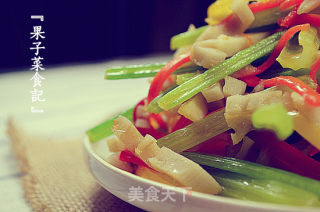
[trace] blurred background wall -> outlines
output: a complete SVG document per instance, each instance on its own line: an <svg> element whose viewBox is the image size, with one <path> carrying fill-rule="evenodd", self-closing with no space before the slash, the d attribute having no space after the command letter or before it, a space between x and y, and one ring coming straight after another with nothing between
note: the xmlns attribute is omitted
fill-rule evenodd
<svg viewBox="0 0 320 212"><path fill-rule="evenodd" d="M31 1L25 0L17 1L2 0L0 4L0 15L1 31L0 36L1 48L0 72L8 72L22 69L27 70L31 65L31 58L35 54L28 48L32 47L30 36L34 25L42 25L46 38L42 41L46 49L41 52L44 66L59 65L70 63L85 63L111 59L117 57L137 57L149 54L170 53L169 43L171 36L187 30L189 24L193 22L197 27L205 25L206 9L214 0L111 0L99 1L79 0L75 1L45 0ZM31 15L44 15L44 22L35 21L30 18Z"/></svg>

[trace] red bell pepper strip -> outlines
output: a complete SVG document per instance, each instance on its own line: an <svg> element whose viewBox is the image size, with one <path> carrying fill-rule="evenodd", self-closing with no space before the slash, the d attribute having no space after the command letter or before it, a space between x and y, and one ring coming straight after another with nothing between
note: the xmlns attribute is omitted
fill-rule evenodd
<svg viewBox="0 0 320 212"><path fill-rule="evenodd" d="M298 15L297 13L298 7L299 6L295 6L292 10L286 17L282 18L281 17L278 21L278 25L285 28L288 28L294 25L294 22Z"/></svg>
<svg viewBox="0 0 320 212"><path fill-rule="evenodd" d="M287 28L291 27L295 25L308 24L318 27L320 26L320 15L314 14L302 14L298 15L297 12L297 11L299 7L302 2L301 0L292 0L297 2L294 4L296 5L290 13L285 17L278 20L278 25L282 27Z"/></svg>
<svg viewBox="0 0 320 212"><path fill-rule="evenodd" d="M271 66L274 62L290 39L294 36L293 35L302 30L306 30L311 26L308 24L304 24L302 25L298 25L291 28L286 31L285 34L281 37L276 46L267 60L262 64L256 68L246 69L243 70L245 71L238 71L236 74L237 77L240 78L258 75L259 74L263 72Z"/></svg>
<svg viewBox="0 0 320 212"><path fill-rule="evenodd" d="M249 7L253 13L255 13L259 12L273 8L278 7L285 1L283 0L270 0L266 2L257 2L249 4Z"/></svg>
<svg viewBox="0 0 320 212"><path fill-rule="evenodd" d="M151 169L151 167L149 166L143 161L131 152L132 151L126 150L122 150L124 151L121 151L119 158L119 160L126 162L132 163L138 165L146 167Z"/></svg>
<svg viewBox="0 0 320 212"><path fill-rule="evenodd" d="M279 85L284 85L288 87L302 96L305 100L307 102L311 105L318 107L320 106L320 95L314 90L306 84L300 80L294 77L290 76L278 76L280 77L271 78L273 79L262 80L264 84L265 87L271 87Z"/></svg>
<svg viewBox="0 0 320 212"><path fill-rule="evenodd" d="M277 77L270 79L263 80L255 76L250 76L248 77L239 78L239 79L245 82L248 86L253 87L257 86L258 84L263 82L265 88L266 87L270 87L278 85L285 85L290 88L304 97L306 101L312 105L316 106L320 106L320 95L316 92L310 87L306 84L304 83L300 80L294 77L288 76L283 76ZM317 61L319 64L313 64L319 66L318 70L320 69L320 62Z"/></svg>
<svg viewBox="0 0 320 212"><path fill-rule="evenodd" d="M293 6L300 6L300 4L305 0L284 0L286 1L282 2L279 8L281 10L286 10Z"/></svg>
<svg viewBox="0 0 320 212"><path fill-rule="evenodd" d="M268 165L277 168L283 169L289 171L308 177L313 178L320 181L320 162L317 161L309 157L286 142L280 141L277 139L274 133L266 131L253 131L248 134L249 137L255 141L255 145L257 145L259 149L264 151L264 152L268 157Z"/></svg>
<svg viewBox="0 0 320 212"><path fill-rule="evenodd" d="M179 67L184 64L190 61L190 56L185 54L171 60L168 64L167 64L163 67L161 69L155 76L151 83L147 99L149 104L155 97L156 97L160 94L162 87L167 78Z"/></svg>
<svg viewBox="0 0 320 212"><path fill-rule="evenodd" d="M302 15L297 15L292 22L292 25L306 24L307 23L311 25L316 27L320 27L320 15L316 14L300 14Z"/></svg>
<svg viewBox="0 0 320 212"><path fill-rule="evenodd" d="M247 84L248 86L252 87L256 87L261 81L261 79L256 76L248 76L250 77L246 77L238 78Z"/></svg>

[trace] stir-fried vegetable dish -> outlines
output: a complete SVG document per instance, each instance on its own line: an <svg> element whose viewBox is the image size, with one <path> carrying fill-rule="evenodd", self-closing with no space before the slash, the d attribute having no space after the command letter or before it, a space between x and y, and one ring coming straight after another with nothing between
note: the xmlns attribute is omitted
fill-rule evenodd
<svg viewBox="0 0 320 212"><path fill-rule="evenodd" d="M206 20L207 25L197 28L191 24L187 31L172 37L170 47L175 52L171 61L164 63L117 67L111 67L106 70L105 79L112 80L135 78L152 77L146 97L123 113L116 116L87 131L90 142L96 142L106 138L110 150L113 154L107 159L112 165L142 177L174 186L189 187L194 191L246 200L294 205L320 207L320 50L320 0L217 0L208 7Z"/></svg>

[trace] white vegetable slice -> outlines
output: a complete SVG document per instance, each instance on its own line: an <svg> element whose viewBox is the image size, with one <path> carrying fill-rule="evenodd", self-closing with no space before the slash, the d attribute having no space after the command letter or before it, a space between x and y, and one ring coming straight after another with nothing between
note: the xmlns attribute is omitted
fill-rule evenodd
<svg viewBox="0 0 320 212"><path fill-rule="evenodd" d="M180 114L192 121L194 122L200 120L206 115L208 111L206 101L204 97L203 97L201 93L199 93L193 97L182 104L179 109L178 112Z"/></svg>
<svg viewBox="0 0 320 212"><path fill-rule="evenodd" d="M192 188L192 190L206 193L211 194L218 194L222 190L221 186L217 183L213 177L207 173L204 169L194 162L180 155L165 147L162 147L159 153L154 157L149 159L151 166L156 170L167 174L180 183L184 185Z"/></svg>
<svg viewBox="0 0 320 212"><path fill-rule="evenodd" d="M113 133L123 142L127 149L133 152L135 151L135 149L141 141L142 141L143 137L133 124L132 122L131 122L126 118L122 116L119 116L118 118L114 120L114 125L112 128Z"/></svg>
<svg viewBox="0 0 320 212"><path fill-rule="evenodd" d="M283 95L282 91L278 90L264 90L264 91L246 95L248 98L248 102L246 108L246 110L251 111L253 111L262 106L274 103L282 103L282 95Z"/></svg>
<svg viewBox="0 0 320 212"><path fill-rule="evenodd" d="M120 152L116 152L118 153L114 153L109 156L106 160L107 162L116 167L129 172L133 172L133 169L129 163L122 161L119 160Z"/></svg>
<svg viewBox="0 0 320 212"><path fill-rule="evenodd" d="M140 142L135 150L135 154L141 159L148 164L149 163L148 159L152 157L155 157L160 150L159 146L156 144L157 140L151 136L150 135L146 135L142 141Z"/></svg>
<svg viewBox="0 0 320 212"><path fill-rule="evenodd" d="M135 122L135 125L136 127L145 128L149 129L150 127L150 126L149 122L145 119L137 118Z"/></svg>
<svg viewBox="0 0 320 212"><path fill-rule="evenodd" d="M122 141L120 141L117 137L113 136L109 136L111 137L108 137L106 141L110 152L119 152L125 149L125 146Z"/></svg>
<svg viewBox="0 0 320 212"><path fill-rule="evenodd" d="M233 35L222 34L218 35L204 37L200 40L193 44L190 57L193 62L206 68L211 68L216 65L224 61L226 57L230 57L238 52L247 48L253 43L253 44L265 38L269 34L265 33L253 33L249 34L250 39L250 43L247 37L242 35L243 34L237 35L233 34Z"/></svg>
<svg viewBox="0 0 320 212"><path fill-rule="evenodd" d="M293 104L294 109L298 111L298 112L302 114L313 122L319 127L320 127L320 107L315 107L305 102L304 98L299 94L295 92L291 92L291 97Z"/></svg>
<svg viewBox="0 0 320 212"><path fill-rule="evenodd" d="M173 186L182 187L184 187L185 186L179 183L175 180L171 178L171 177L167 175L151 169L143 166L139 166L135 172L136 175L144 178L147 179L162 183Z"/></svg>
<svg viewBox="0 0 320 212"><path fill-rule="evenodd" d="M265 90L260 92L248 94L249 95L234 95L227 98L226 105L226 110L225 114L226 121L229 127L235 130L235 133L231 134L232 139L234 144L239 143L242 139L252 128L251 119L251 115L254 110L264 105L274 103L278 103L282 102L282 91L276 90L272 90L273 88L268 89L270 90Z"/></svg>
<svg viewBox="0 0 320 212"><path fill-rule="evenodd" d="M197 45L201 47L217 49L226 53L226 56L229 57L244 49L249 47L250 45L249 41L248 40L245 36L231 36L223 35L219 35L216 39L212 39L199 42L193 46Z"/></svg>
<svg viewBox="0 0 320 212"><path fill-rule="evenodd" d="M231 134L231 137L234 145L239 143L247 133L251 131L253 129L251 119L251 113L234 114L226 113L224 115L227 123L230 128L234 129L235 132Z"/></svg>
<svg viewBox="0 0 320 212"><path fill-rule="evenodd" d="M264 105L274 103L280 103L282 100L282 91L278 90L263 90L263 91L255 93L253 93L245 95L235 95L228 98L226 104L226 113L235 113L252 112L256 109Z"/></svg>
<svg viewBox="0 0 320 212"><path fill-rule="evenodd" d="M138 105L140 106L137 106L136 114L137 118L148 118L150 114L147 110L145 106L141 105Z"/></svg>
<svg viewBox="0 0 320 212"><path fill-rule="evenodd" d="M239 94L240 95L244 94L247 86L248 85L244 82L235 78L228 76L226 77L225 78L225 84L223 88L223 93L225 97L229 97L230 96Z"/></svg>
<svg viewBox="0 0 320 212"><path fill-rule="evenodd" d="M214 84L207 88L206 88L201 92L202 94L205 98L208 103L223 99L224 97L222 87L220 83L218 82Z"/></svg>
<svg viewBox="0 0 320 212"><path fill-rule="evenodd" d="M253 14L246 1L242 0L233 0L230 6L230 8L240 20L241 24L240 28L243 33L253 22L255 18Z"/></svg>
<svg viewBox="0 0 320 212"><path fill-rule="evenodd" d="M217 194L222 190L221 186L217 183L213 177L197 164L181 155L165 147L159 148L156 143L156 139L149 135L143 137L129 120L121 116L115 119L115 124L112 130L125 145L127 149L134 149L132 151L141 159L151 166L155 170L161 173L159 176L168 176L166 180L170 179L169 182L174 182L175 185L180 185L190 187L195 191L197 191L212 194ZM109 160L112 164L120 168L128 168L125 164L118 160L119 156L118 153L112 156ZM148 173L143 172L141 175L146 174L150 177ZM134 144L129 144L131 140ZM112 161L116 158L117 156L117 161Z"/></svg>
<svg viewBox="0 0 320 212"><path fill-rule="evenodd" d="M208 26L208 28L197 38L196 42L212 39L214 39L218 37L219 35L224 34L228 34L227 28L223 25L215 25L213 26Z"/></svg>
<svg viewBox="0 0 320 212"><path fill-rule="evenodd" d="M205 46L198 45L198 43L196 43L192 46L191 50L190 59L196 64L202 66L206 68L210 68L224 61L227 56L228 55L224 52L218 49L205 47Z"/></svg>

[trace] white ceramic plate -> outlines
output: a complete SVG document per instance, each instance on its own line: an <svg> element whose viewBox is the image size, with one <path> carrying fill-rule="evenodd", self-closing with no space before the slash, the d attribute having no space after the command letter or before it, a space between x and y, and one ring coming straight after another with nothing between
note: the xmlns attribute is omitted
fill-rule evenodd
<svg viewBox="0 0 320 212"><path fill-rule="evenodd" d="M142 209L149 211L198 211L210 211L229 212L234 211L239 212L243 211L248 212L256 211L263 212L277 212L314 211L319 211L319 208L294 207L272 204L238 200L224 197L204 194L197 192L188 192L183 188L178 188L148 180L122 170L115 167L108 163L104 160L110 153L104 140L91 144L85 135L84 140L85 152L88 166L92 174L101 186L116 196L125 201ZM171 192L170 198L165 199L166 193ZM155 191L152 196L152 190Z"/></svg>

